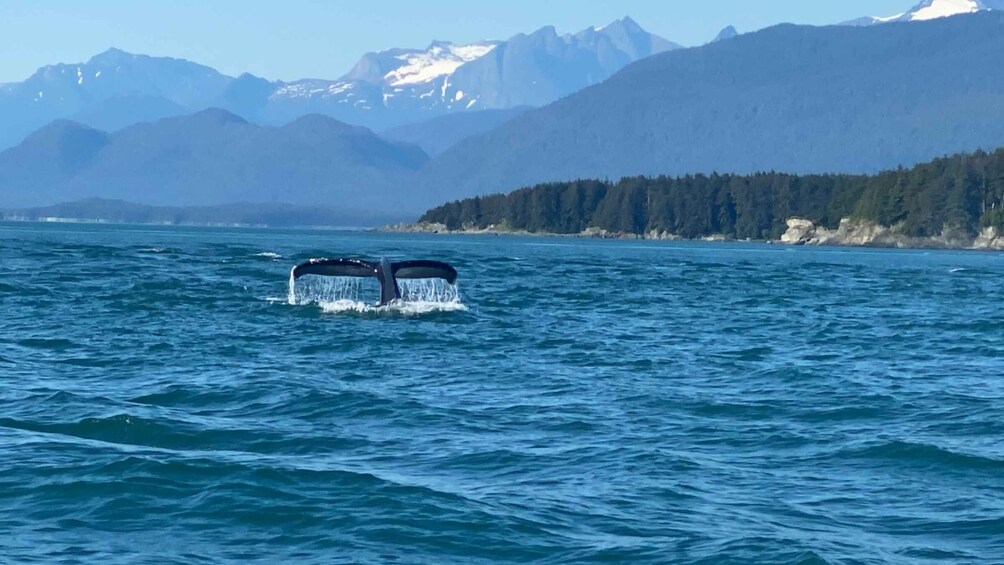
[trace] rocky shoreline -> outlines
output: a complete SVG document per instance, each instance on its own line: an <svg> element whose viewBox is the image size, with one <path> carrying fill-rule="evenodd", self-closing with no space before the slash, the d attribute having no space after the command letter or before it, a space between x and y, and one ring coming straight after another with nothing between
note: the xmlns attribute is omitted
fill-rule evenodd
<svg viewBox="0 0 1004 565"><path fill-rule="evenodd" d="M975 237L960 230L944 229L940 235L929 237L915 237L898 233L898 226L888 227L869 221L843 219L837 228L831 230L805 219L792 218L787 221L787 230L780 238L779 243L793 245L843 246L936 249L1004 250L1004 237L993 227L984 228Z"/></svg>
<svg viewBox="0 0 1004 565"><path fill-rule="evenodd" d="M787 221L787 231L777 240L767 240L759 242L787 245L937 249L1004 250L1004 236L991 227L985 228L975 237L964 233L946 229L942 234L932 237L912 237L898 233L895 227L882 226L873 222L844 218L837 228L832 230L801 218L792 218ZM563 237L605 239L680 241L688 239L671 233L653 230L644 234L610 232L596 228L589 228L577 234L560 234L507 229L503 226L491 226L484 228L468 227L452 231L443 223L418 223L414 224L395 224L382 227L378 231L397 233L415 233L457 235L496 235L544 237ZM716 234L700 238L694 241L734 241L724 235ZM754 240L740 240L745 242Z"/></svg>

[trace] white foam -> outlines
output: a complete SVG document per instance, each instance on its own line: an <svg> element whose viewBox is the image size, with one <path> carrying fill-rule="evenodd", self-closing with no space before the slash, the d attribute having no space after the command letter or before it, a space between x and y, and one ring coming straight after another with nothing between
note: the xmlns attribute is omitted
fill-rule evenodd
<svg viewBox="0 0 1004 565"><path fill-rule="evenodd" d="M324 313L382 313L386 312L407 315L416 315L434 312L463 311L468 309L462 302L457 286L438 279L398 280L402 298L382 306L365 300L364 296L376 297L380 292L375 279L340 277L321 277L307 276L300 279L298 284L291 269L288 285L287 303L294 306L313 305L319 306Z"/></svg>
<svg viewBox="0 0 1004 565"><path fill-rule="evenodd" d="M395 301L383 306L350 300L338 300L338 301L318 303L324 313L334 314L343 313L374 314L395 314L410 316L441 312L467 311L467 306L459 302L440 302L420 301L416 302L400 301Z"/></svg>
<svg viewBox="0 0 1004 565"><path fill-rule="evenodd" d="M274 259L278 259L283 257L282 255L277 253L271 252L260 252L262 253L258 253L254 256Z"/></svg>

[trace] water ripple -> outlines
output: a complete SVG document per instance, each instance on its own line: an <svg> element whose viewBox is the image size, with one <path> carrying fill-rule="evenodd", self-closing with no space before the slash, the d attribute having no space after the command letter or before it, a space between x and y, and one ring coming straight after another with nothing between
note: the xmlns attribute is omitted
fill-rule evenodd
<svg viewBox="0 0 1004 565"><path fill-rule="evenodd" d="M0 500L3 562L383 562L964 563L1000 561L1004 553L1004 422L1000 420L1004 260L995 254L769 247L758 245L439 237L302 231L0 224ZM310 257L342 255L447 260L459 268L462 301L455 308L415 311L374 308L362 300L287 304L289 267Z"/></svg>

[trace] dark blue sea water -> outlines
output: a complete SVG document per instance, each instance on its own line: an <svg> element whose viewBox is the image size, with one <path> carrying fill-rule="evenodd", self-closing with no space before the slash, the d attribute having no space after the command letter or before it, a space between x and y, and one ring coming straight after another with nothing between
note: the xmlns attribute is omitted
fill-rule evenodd
<svg viewBox="0 0 1004 565"><path fill-rule="evenodd" d="M126 227L0 223L0 562L198 563L235 562L334 562L989 563L1004 561L1004 255L982 253L800 248L753 245L394 235L313 231ZM462 305L384 310L286 302L289 267L313 256L440 258L457 266Z"/></svg>

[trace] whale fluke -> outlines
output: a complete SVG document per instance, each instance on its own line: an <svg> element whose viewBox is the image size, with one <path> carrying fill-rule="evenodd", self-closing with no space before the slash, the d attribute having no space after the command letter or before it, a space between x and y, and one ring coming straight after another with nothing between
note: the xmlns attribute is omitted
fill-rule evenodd
<svg viewBox="0 0 1004 565"><path fill-rule="evenodd" d="M394 277L398 279L431 279L436 278L445 280L450 284L454 284L458 275L457 271L450 265L442 262L426 260L416 260L391 263Z"/></svg>
<svg viewBox="0 0 1004 565"><path fill-rule="evenodd" d="M335 277L376 277L378 264L372 262L356 259L312 259L293 268L293 279L306 275L330 276Z"/></svg>
<svg viewBox="0 0 1004 565"><path fill-rule="evenodd" d="M311 275L337 277L375 277L381 284L380 306L401 298L400 290L396 279L441 279L453 285L458 277L457 271L449 264L437 261L423 260L392 262L385 258L377 262L348 258L337 258L335 259L314 259L296 266L292 269L291 278L295 280L304 275Z"/></svg>

